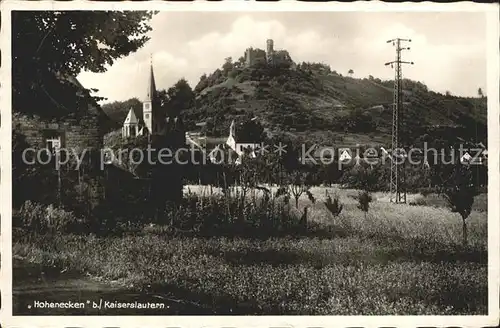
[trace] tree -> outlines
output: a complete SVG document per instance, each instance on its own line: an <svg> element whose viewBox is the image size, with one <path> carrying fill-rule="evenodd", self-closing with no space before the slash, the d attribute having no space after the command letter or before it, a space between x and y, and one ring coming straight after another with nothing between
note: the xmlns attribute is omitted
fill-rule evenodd
<svg viewBox="0 0 500 328"><path fill-rule="evenodd" d="M195 85L194 92L198 93L200 92L207 87L209 83L207 75L205 73L200 76L200 79L197 85L196 86Z"/></svg>
<svg viewBox="0 0 500 328"><path fill-rule="evenodd" d="M103 111L107 114L110 119L117 123L121 126L126 117L131 107L135 112L138 117L142 117L143 110L142 106L142 102L137 98L132 98L125 101L116 101L109 103L103 104L102 107Z"/></svg>
<svg viewBox="0 0 500 328"><path fill-rule="evenodd" d="M373 199L369 192L365 190L359 192L357 197L358 203L357 207L363 211L365 219L366 219L367 213L369 211L370 203L371 203Z"/></svg>
<svg viewBox="0 0 500 328"><path fill-rule="evenodd" d="M242 162L242 164L237 167L236 170L239 176L239 184L241 188L242 194L242 200L243 202L249 190L256 188L258 183L259 171L262 171L261 167L262 163L256 158L251 158L247 156Z"/></svg>
<svg viewBox="0 0 500 328"><path fill-rule="evenodd" d="M298 207L300 198L305 192L312 203L315 203L315 199L310 190L311 186L309 182L309 178L306 172L303 172L299 170L289 174L288 179L288 185L289 191L295 200L295 205L297 209Z"/></svg>
<svg viewBox="0 0 500 328"><path fill-rule="evenodd" d="M475 184L474 176L470 166L459 163L450 167L440 166L434 172L438 175L441 182L438 188L439 193L444 197L452 212L459 213L462 219L462 229L463 245L466 246L468 241L467 232L467 224L466 220L469 216L472 210L472 206L474 202L474 197L479 194L477 186Z"/></svg>
<svg viewBox="0 0 500 328"><path fill-rule="evenodd" d="M265 136L264 129L261 123L255 118L247 117L236 129L236 138L239 142L248 143L258 143L262 142Z"/></svg>
<svg viewBox="0 0 500 328"><path fill-rule="evenodd" d="M482 89L483 88L478 88L477 95L478 93L478 96L482 98L484 95Z"/></svg>
<svg viewBox="0 0 500 328"><path fill-rule="evenodd" d="M120 166L133 174L138 177L148 177L151 173L152 166L148 160L141 160L141 155L137 150L143 151L143 155L147 148L148 141L146 136L136 136L138 137L122 140L120 144L113 145L113 150L115 153L115 157L117 161Z"/></svg>
<svg viewBox="0 0 500 328"><path fill-rule="evenodd" d="M195 95L189 84L185 78L181 78L175 85L169 88L166 92L166 96L163 102L164 102L162 106L166 112L167 116L174 117L180 115L181 111L189 108L193 106L195 101Z"/></svg>
<svg viewBox="0 0 500 328"><path fill-rule="evenodd" d="M354 132L370 132L374 130L376 125L371 114L358 107L351 110L350 114L345 118L343 122L339 120L339 124L343 125L345 131Z"/></svg>
<svg viewBox="0 0 500 328"><path fill-rule="evenodd" d="M66 90L61 90L61 78L74 77L85 70L97 73L106 71L108 65L112 65L115 60L131 54L143 46L150 39L146 34L152 28L147 24L156 12L144 11L87 11L12 11L12 18L13 102L15 111L19 111L53 117L69 111L64 104L75 104L81 96L76 95L74 83L63 83Z"/></svg>
<svg viewBox="0 0 500 328"><path fill-rule="evenodd" d="M224 59L226 60L225 61L222 67L223 73L226 77L229 73L234 67L234 66L233 62L232 57L228 57Z"/></svg>
<svg viewBox="0 0 500 328"><path fill-rule="evenodd" d="M239 72L239 70L235 68L234 68L228 73L228 77L230 78L234 78L233 79L237 77Z"/></svg>
<svg viewBox="0 0 500 328"><path fill-rule="evenodd" d="M354 73L355 72L351 69L349 69L348 74L348 75L352 77L352 76Z"/></svg>
<svg viewBox="0 0 500 328"><path fill-rule="evenodd" d="M244 56L240 56L236 62L234 64L235 68L243 68L245 66L246 60Z"/></svg>
<svg viewBox="0 0 500 328"><path fill-rule="evenodd" d="M342 212L343 208L343 204L340 203L339 197L336 193L334 196L333 202L331 197L328 193L327 196L325 204L326 207L334 217L338 217L341 212Z"/></svg>
<svg viewBox="0 0 500 328"><path fill-rule="evenodd" d="M318 174L319 176L318 183L323 183L327 185L331 185L336 182L340 179L342 175L342 171L339 167L339 166L338 162L334 162L329 164L324 164L320 166Z"/></svg>

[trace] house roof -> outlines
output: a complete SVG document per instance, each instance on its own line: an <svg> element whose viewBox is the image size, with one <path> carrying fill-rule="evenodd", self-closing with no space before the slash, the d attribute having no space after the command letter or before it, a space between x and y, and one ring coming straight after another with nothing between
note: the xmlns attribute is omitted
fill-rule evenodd
<svg viewBox="0 0 500 328"><path fill-rule="evenodd" d="M89 99L89 109L91 108L96 109L101 115L101 113L105 115L105 116L109 118L104 112L100 106L95 99L91 97L88 93L87 88L85 88L75 76L71 75L66 75L56 72L55 76L59 81L64 82L62 83L67 82L77 88L77 92L81 95L87 94Z"/></svg>
<svg viewBox="0 0 500 328"><path fill-rule="evenodd" d="M137 117L133 108L131 107L125 119L124 124L138 124L139 122L138 118Z"/></svg>

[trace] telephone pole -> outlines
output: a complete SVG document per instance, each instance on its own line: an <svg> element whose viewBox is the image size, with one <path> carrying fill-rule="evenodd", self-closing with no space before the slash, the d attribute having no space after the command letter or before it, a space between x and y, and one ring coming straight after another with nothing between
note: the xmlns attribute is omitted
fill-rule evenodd
<svg viewBox="0 0 500 328"><path fill-rule="evenodd" d="M386 41L392 43L396 48L396 57L394 61L384 63L395 69L394 92L392 130L392 144L390 186L390 201L397 203L406 203L406 181L405 166L407 159L405 149L406 138L400 138L406 131L400 131L402 126L404 129L403 110L402 73L401 64L415 64L412 62L401 61L401 50L410 50L410 47L401 47L401 42L411 42L411 39L405 39L397 38Z"/></svg>

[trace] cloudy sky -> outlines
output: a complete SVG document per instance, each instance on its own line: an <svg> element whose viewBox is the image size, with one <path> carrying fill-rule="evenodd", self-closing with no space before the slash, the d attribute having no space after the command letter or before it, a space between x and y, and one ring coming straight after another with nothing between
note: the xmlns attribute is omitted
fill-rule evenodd
<svg viewBox="0 0 500 328"><path fill-rule="evenodd" d="M349 69L354 69L354 77L366 77L370 75L384 79L392 79L394 72L383 63L394 59L396 49L385 41L397 37L412 39L410 51L403 52L403 60L416 62L414 66L403 66L403 73L405 77L424 82L431 89L443 93L448 90L455 95L471 96L476 95L478 88L486 89L486 16L481 13L409 13L317 12L161 12L152 19L151 41L137 52L116 62L106 73L96 74L85 72L78 77L84 86L100 89L98 95L107 97L108 101L125 100L135 96L141 99L145 96L147 77L151 53L158 89L166 89L184 76L194 88L202 73L210 73L222 65L226 57L239 58L249 46L265 49L266 39L274 38L275 49L287 49L295 62L309 61L326 63L339 73L346 74Z"/></svg>

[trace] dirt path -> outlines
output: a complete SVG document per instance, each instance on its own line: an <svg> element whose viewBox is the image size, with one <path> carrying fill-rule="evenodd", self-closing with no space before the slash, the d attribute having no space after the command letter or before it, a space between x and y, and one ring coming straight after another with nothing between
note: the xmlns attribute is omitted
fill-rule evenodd
<svg viewBox="0 0 500 328"><path fill-rule="evenodd" d="M19 259L13 259L13 266L13 315L20 315L142 315L181 315L212 314L210 311L187 301L180 300L164 295L141 293L128 290L116 284L100 282L91 277L74 273L63 272L50 268L44 268ZM48 307L51 302L56 303L65 302L80 303L84 308L60 308ZM126 303L128 307L134 304L135 308L126 309L113 307L114 302ZM153 304L158 304L156 309L138 308L140 303L143 307Z"/></svg>

